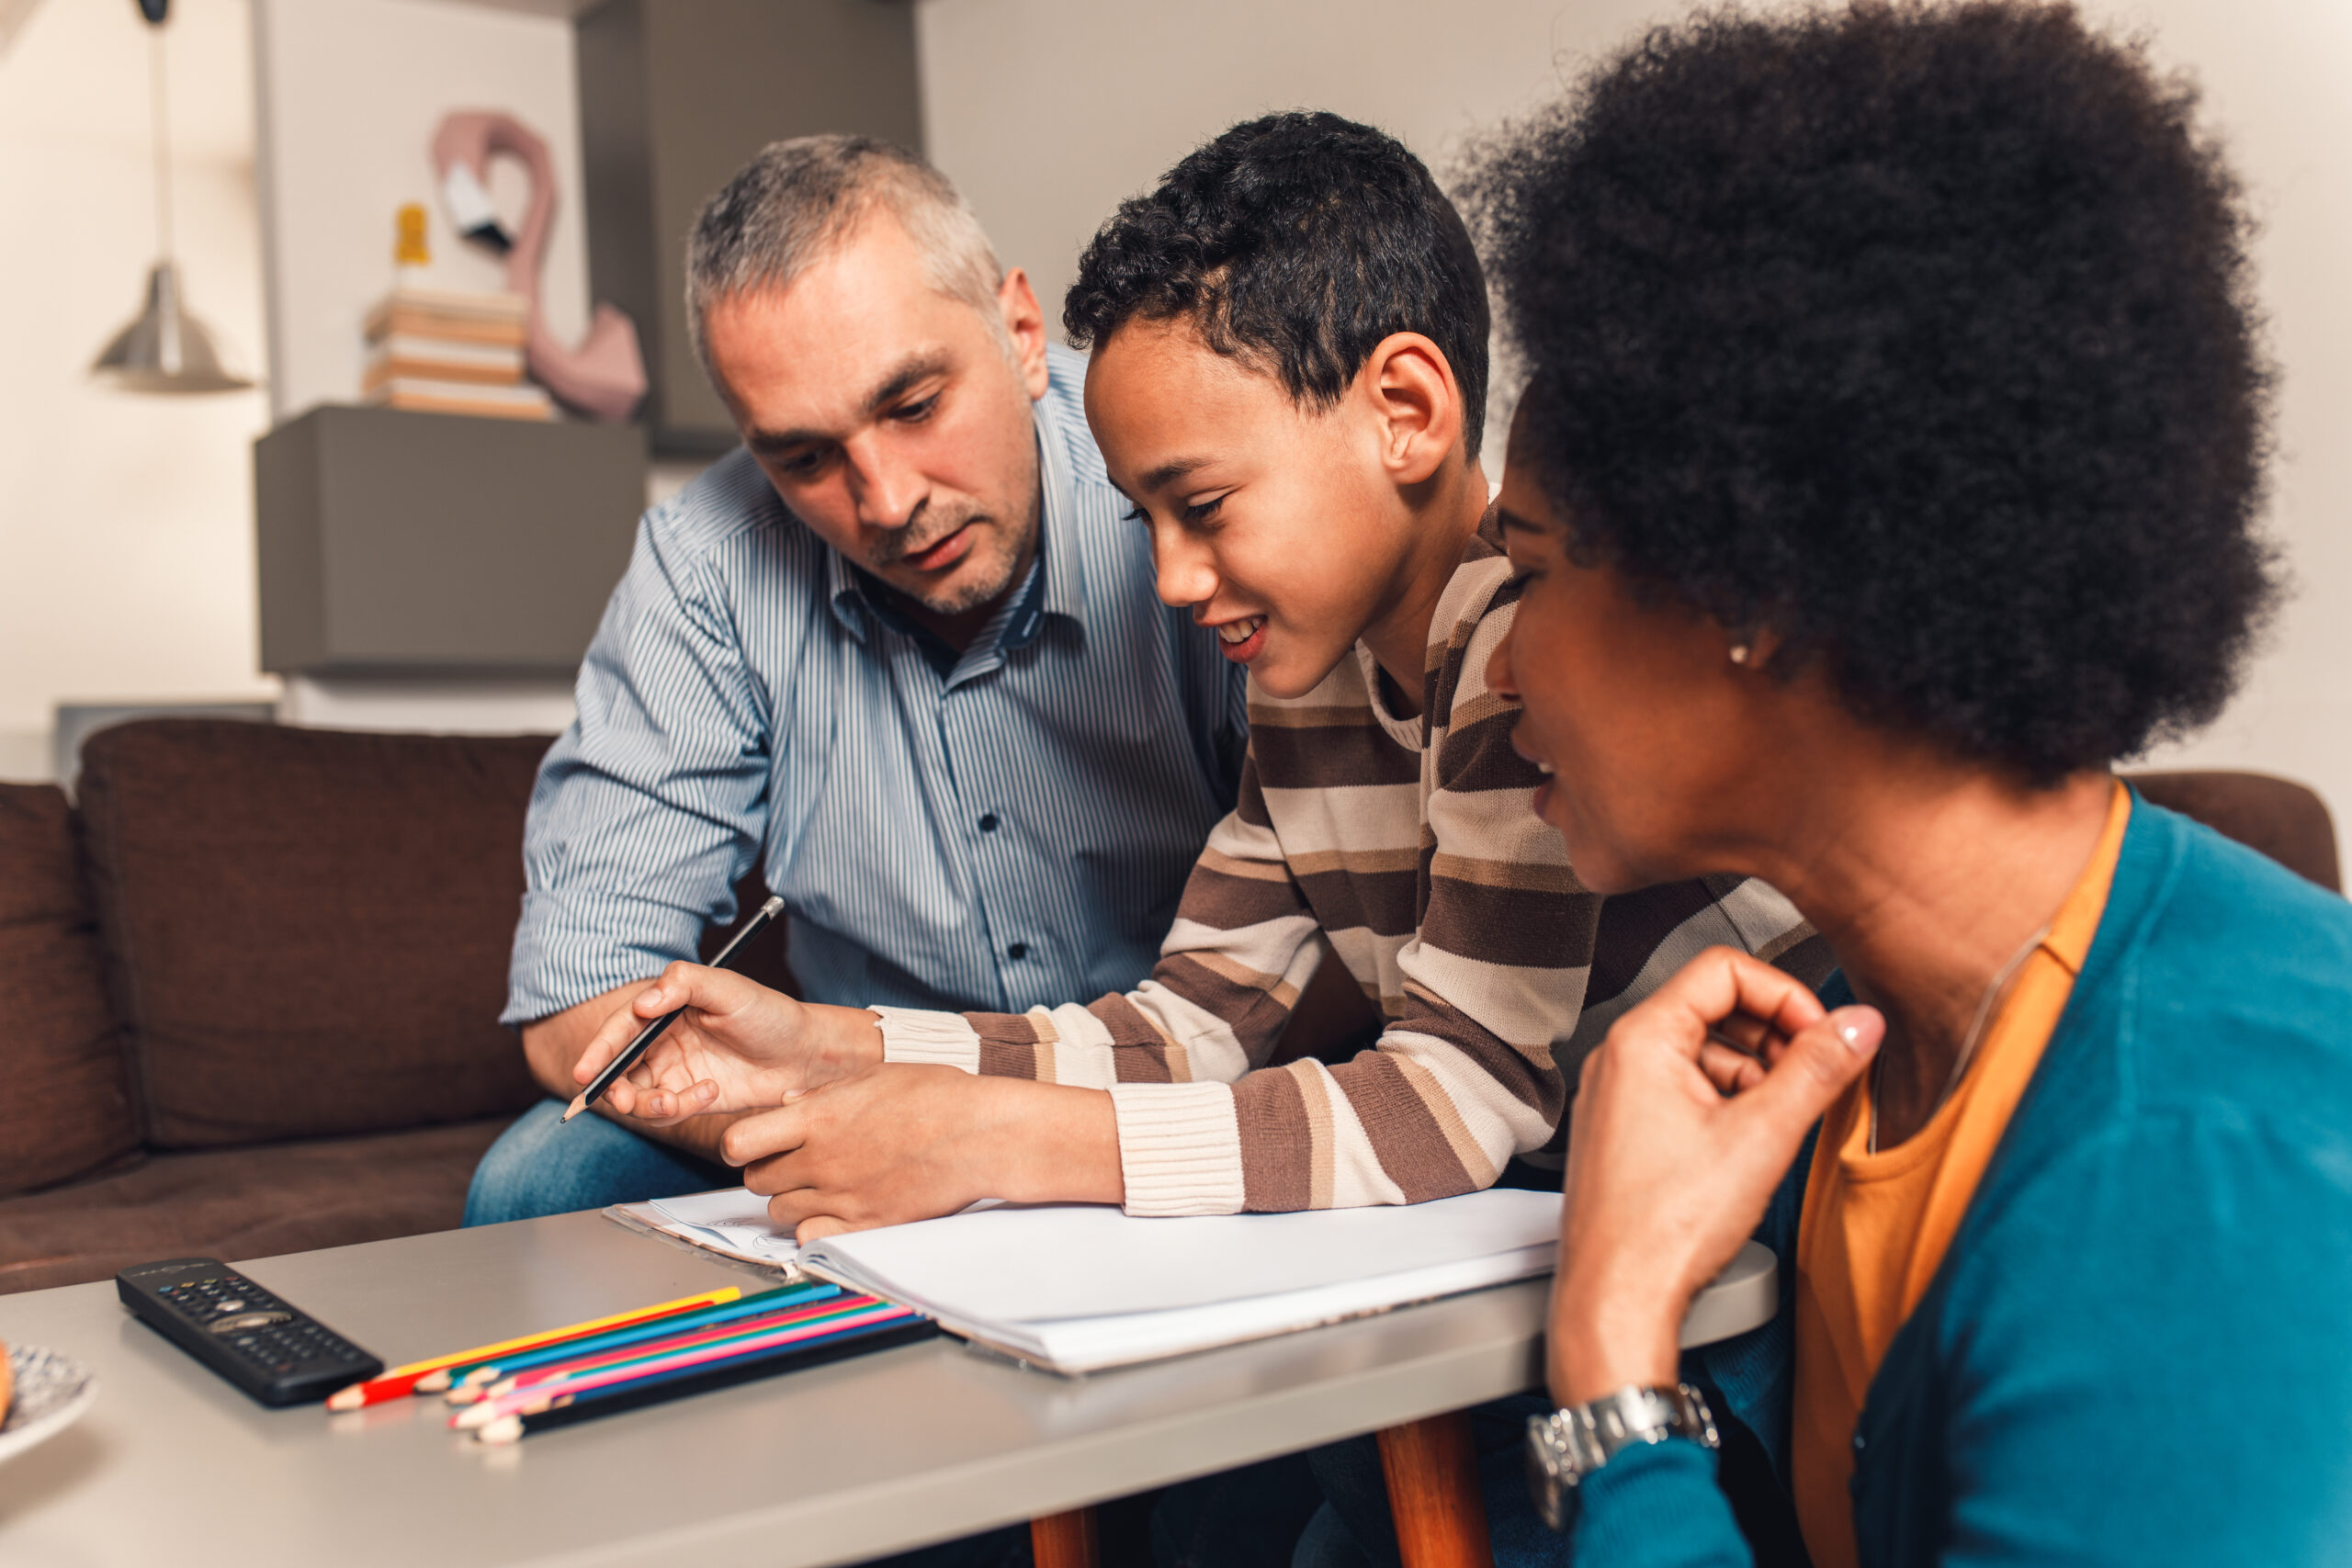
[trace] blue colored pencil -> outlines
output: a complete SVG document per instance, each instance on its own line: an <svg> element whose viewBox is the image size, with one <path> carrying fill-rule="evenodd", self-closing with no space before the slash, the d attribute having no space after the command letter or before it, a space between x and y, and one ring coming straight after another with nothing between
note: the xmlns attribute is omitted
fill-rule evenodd
<svg viewBox="0 0 2352 1568"><path fill-rule="evenodd" d="M734 1357L719 1362L661 1373L559 1397L549 1409L528 1414L510 1414L479 1429L477 1440L493 1446L514 1443L526 1434L661 1403L931 1337L941 1332L934 1323L910 1313L906 1316L849 1329L824 1338Z"/></svg>
<svg viewBox="0 0 2352 1568"><path fill-rule="evenodd" d="M470 1404L483 1385L547 1363L596 1354L604 1350L675 1336L717 1324L757 1316L831 1299L842 1293L840 1286L820 1281L809 1281L756 1292L732 1302L636 1324L593 1336L450 1369L453 1382L447 1397L451 1404Z"/></svg>

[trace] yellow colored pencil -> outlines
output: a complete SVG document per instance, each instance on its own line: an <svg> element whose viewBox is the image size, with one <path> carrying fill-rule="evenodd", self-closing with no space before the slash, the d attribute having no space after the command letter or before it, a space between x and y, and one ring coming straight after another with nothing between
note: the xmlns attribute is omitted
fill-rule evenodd
<svg viewBox="0 0 2352 1568"><path fill-rule="evenodd" d="M325 1402L331 1410L351 1410L419 1392L435 1392L447 1382L428 1388L426 1380L448 1368L699 1307L734 1301L742 1294L740 1287L729 1286L682 1298L411 1363L389 1371L373 1379L339 1390Z"/></svg>

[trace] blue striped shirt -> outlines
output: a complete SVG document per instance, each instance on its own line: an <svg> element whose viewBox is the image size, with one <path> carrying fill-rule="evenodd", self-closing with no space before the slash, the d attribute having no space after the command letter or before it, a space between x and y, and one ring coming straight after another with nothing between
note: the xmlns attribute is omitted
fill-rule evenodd
<svg viewBox="0 0 2352 1568"><path fill-rule="evenodd" d="M514 949L505 1022L535 1021L692 956L706 925L734 919L732 884L757 862L790 912L790 963L810 1000L1011 1011L1130 988L1150 970L1197 852L1233 798L1248 733L1242 671L1221 658L1213 637L1155 599L1148 537L1108 479L1081 413L1082 358L1051 350L1049 391L1035 405L1044 519L1036 565L944 674L916 628L868 597L863 575L790 514L750 456L739 448L648 515L578 677L578 717L543 762L525 831L527 890Z"/></svg>

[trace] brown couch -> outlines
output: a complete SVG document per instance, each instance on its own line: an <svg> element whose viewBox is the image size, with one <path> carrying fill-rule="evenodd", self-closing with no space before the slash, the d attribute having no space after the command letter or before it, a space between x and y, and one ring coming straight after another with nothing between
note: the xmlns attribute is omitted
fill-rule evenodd
<svg viewBox="0 0 2352 1568"><path fill-rule="evenodd" d="M456 1226L473 1165L510 1119L537 1098L513 1033L496 1023L520 897L523 813L548 738L372 735L205 720L152 720L101 732L85 745L77 811L53 785L0 785L0 1292L103 1278L130 1262L179 1254L252 1258ZM757 973L781 981L781 939L763 939Z"/></svg>
<svg viewBox="0 0 2352 1568"><path fill-rule="evenodd" d="M78 811L51 785L0 785L0 1292L100 1279L132 1262L184 1254L246 1258L456 1226L473 1165L510 1118L537 1099L513 1034L496 1024L520 894L522 817L547 737L458 738L357 734L208 720L152 720L100 732L85 745ZM2324 808L2308 790L2254 774L2141 775L2147 795L2202 818L2329 886L2335 886L2335 843ZM762 939L745 969L772 984L790 985L780 932Z"/></svg>

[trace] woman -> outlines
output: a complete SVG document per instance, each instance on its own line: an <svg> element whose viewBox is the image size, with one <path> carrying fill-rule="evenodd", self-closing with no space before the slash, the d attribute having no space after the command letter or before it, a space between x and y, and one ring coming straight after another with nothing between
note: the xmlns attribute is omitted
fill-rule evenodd
<svg viewBox="0 0 2352 1568"><path fill-rule="evenodd" d="M1556 777L1535 796L1586 885L1607 893L1713 872L1768 878L1831 940L1859 1003L1832 1009L1746 954L1709 952L1617 1024L1582 1069L1548 1352L1551 1397L1569 1414L1530 1424L1534 1487L1589 1564L1746 1562L1703 1439L1735 1420L1761 1438L1814 1563L2320 1562L2352 1543L2352 908L2131 793L2109 765L2211 717L2226 698L2273 591L2256 514L2266 383L2249 327L2244 220L2230 176L2190 124L2191 95L2058 7L1998 4L1703 19L1651 36L1490 161L1480 188L1495 268L1530 375L1500 502L1524 596L1490 681L1525 703L1516 743ZM1782 1259L1784 1310L1770 1326L1678 1364L1675 1332L1690 1297L1753 1231Z"/></svg>

